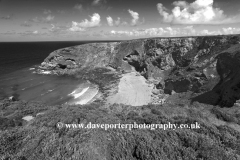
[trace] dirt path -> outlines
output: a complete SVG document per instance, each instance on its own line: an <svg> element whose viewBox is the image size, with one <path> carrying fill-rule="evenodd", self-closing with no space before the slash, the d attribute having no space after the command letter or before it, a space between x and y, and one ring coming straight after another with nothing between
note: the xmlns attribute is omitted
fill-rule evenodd
<svg viewBox="0 0 240 160"><path fill-rule="evenodd" d="M140 106L145 105L151 102L152 87L147 84L145 78L141 76L137 76L137 73L133 72L125 74L124 74L122 78L120 80L118 88L118 92L116 94L110 95L107 99L107 103L112 104L116 103L117 104L123 104L135 106Z"/></svg>

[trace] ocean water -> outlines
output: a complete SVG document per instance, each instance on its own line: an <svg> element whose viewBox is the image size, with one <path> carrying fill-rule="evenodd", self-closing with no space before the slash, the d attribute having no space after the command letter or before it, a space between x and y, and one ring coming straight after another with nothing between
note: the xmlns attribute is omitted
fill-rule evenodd
<svg viewBox="0 0 240 160"><path fill-rule="evenodd" d="M26 42L16 43L10 42L12 43L0 43L0 100L13 96L17 99L21 100L30 101L40 101L46 104L50 105L63 104L67 103L72 104L84 104L90 101L96 95L98 90L96 86L87 81L70 77L63 76L49 75L44 75L32 74L38 65L54 50L66 47L88 43L92 42Z"/></svg>

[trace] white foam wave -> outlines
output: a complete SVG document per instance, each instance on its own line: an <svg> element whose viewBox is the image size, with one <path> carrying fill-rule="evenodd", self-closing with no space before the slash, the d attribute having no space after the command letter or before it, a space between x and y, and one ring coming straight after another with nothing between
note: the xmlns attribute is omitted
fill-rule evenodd
<svg viewBox="0 0 240 160"><path fill-rule="evenodd" d="M72 93L68 94L69 96L74 94L76 91L75 89Z"/></svg>
<svg viewBox="0 0 240 160"><path fill-rule="evenodd" d="M85 98L79 101L75 102L75 104L80 104L81 105L86 104L92 100L97 94L98 93L98 89L97 89L93 91L96 91L90 94Z"/></svg>
<svg viewBox="0 0 240 160"><path fill-rule="evenodd" d="M43 74L47 74L45 75L51 74L51 71L46 71L42 70L38 73ZM34 70L33 74L35 72L36 73Z"/></svg>
<svg viewBox="0 0 240 160"><path fill-rule="evenodd" d="M84 88L80 93L76 93L76 90L69 94L70 96L71 94L74 98L74 99L78 98L84 94L86 92L88 92L86 91L90 88L88 87L86 88Z"/></svg>
<svg viewBox="0 0 240 160"><path fill-rule="evenodd" d="M48 91L40 95L42 96L47 94L55 90L56 89L51 89L53 90L48 90Z"/></svg>

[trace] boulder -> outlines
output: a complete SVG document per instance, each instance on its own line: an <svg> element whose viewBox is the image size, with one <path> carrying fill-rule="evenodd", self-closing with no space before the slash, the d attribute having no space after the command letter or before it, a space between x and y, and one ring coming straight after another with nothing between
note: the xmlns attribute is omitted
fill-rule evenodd
<svg viewBox="0 0 240 160"><path fill-rule="evenodd" d="M161 91L157 89L153 89L152 92L155 96L156 95L161 94Z"/></svg>
<svg viewBox="0 0 240 160"><path fill-rule="evenodd" d="M10 96L8 99L8 100L13 101L17 101L17 100L14 96Z"/></svg>

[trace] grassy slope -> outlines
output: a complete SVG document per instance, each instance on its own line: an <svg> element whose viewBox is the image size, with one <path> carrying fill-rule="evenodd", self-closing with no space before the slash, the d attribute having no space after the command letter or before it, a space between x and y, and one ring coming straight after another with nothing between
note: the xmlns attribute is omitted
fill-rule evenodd
<svg viewBox="0 0 240 160"><path fill-rule="evenodd" d="M140 107L136 107L119 105L105 106L100 103L94 103L90 105L80 106L45 106L38 103L12 102L6 100L1 102L0 145L0 157L3 159L52 159L85 159L93 160L97 159L102 160L122 159L131 160L149 160L153 159L166 160L191 160L195 159L202 160L235 160L240 159L240 134L236 126L227 124L240 124L240 114L237 112L229 112L224 109L198 103L194 103L190 106L179 104L166 104L162 106L157 106L151 105ZM201 129L190 130L186 129L172 130L146 130L136 129L132 130L116 129L110 129L106 131L102 129L93 129L89 130L85 129L60 129L56 128L56 123L60 121L66 123L86 123L90 122L95 123L144 123L148 124L157 123L193 123L197 121L201 124ZM35 115L40 112L46 113L38 116L35 119L27 123L21 120L21 117L31 114Z"/></svg>
<svg viewBox="0 0 240 160"><path fill-rule="evenodd" d="M4 159L29 160L33 159L40 160L47 159L51 160L55 159L88 160L153 160L157 159L162 160L240 160L240 113L237 108L220 108L194 102L193 104L187 103L186 96L180 97L175 96L170 99L172 103L161 105L149 105L141 107L136 107L119 105L105 106L100 103L94 103L89 105L79 106L69 106L65 105L59 106L48 106L35 102L13 102L6 100L0 102L0 158ZM193 123L198 122L202 125L200 129L191 130L187 129L169 130L165 130L160 129L154 130L147 130L135 129L131 130L117 129L110 129L106 131L102 129L81 130L73 129L57 129L56 124L60 121L66 123L134 123L132 122L149 124L164 123ZM112 75L104 74L100 70L90 71L89 72L76 70L67 75L74 75L76 71L85 79L93 82L99 85L103 91L106 85L112 87L112 83L119 78ZM37 116L34 120L27 122L23 121L22 117L29 115L35 115L43 111L45 114ZM177 97L179 99L176 104Z"/></svg>

